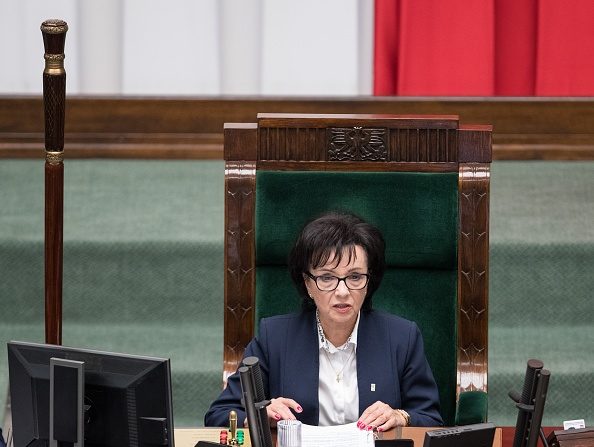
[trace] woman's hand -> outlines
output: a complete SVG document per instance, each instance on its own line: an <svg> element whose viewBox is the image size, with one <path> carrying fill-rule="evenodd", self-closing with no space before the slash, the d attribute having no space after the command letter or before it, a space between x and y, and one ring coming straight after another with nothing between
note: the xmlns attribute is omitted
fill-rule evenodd
<svg viewBox="0 0 594 447"><path fill-rule="evenodd" d="M297 402L292 399L281 397L271 399L270 404L266 407L270 425L274 427L279 420L294 420L296 418L291 410L300 413L303 411L301 406Z"/></svg>
<svg viewBox="0 0 594 447"><path fill-rule="evenodd" d="M377 401L365 410L357 422L357 426L362 429L367 430L375 428L379 431L386 431L397 426L406 426L408 422L406 417L401 410L391 408L390 406L380 401Z"/></svg>

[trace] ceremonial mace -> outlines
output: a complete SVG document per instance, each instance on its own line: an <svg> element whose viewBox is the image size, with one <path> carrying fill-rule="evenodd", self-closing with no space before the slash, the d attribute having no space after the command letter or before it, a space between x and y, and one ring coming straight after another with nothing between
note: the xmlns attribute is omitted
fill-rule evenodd
<svg viewBox="0 0 594 447"><path fill-rule="evenodd" d="M45 51L45 66L43 74L43 91L45 134L45 339L46 343L60 345L62 340L62 285L63 263L63 207L64 173L63 157L65 110L65 93L66 75L64 67L64 50L66 33L68 29L67 23L61 20L46 20L41 26Z"/></svg>

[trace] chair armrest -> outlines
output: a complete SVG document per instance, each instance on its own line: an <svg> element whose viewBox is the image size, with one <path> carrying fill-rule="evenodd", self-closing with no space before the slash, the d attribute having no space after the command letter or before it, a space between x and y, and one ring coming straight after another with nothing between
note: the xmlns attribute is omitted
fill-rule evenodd
<svg viewBox="0 0 594 447"><path fill-rule="evenodd" d="M455 425L466 425L479 423L483 423L487 421L487 416L488 396L486 392L482 391L468 391L460 393L456 411Z"/></svg>

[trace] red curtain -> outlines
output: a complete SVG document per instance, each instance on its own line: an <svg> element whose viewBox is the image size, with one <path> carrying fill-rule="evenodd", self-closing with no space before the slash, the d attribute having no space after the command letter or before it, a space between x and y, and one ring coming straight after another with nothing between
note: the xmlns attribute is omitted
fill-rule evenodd
<svg viewBox="0 0 594 447"><path fill-rule="evenodd" d="M538 96L575 96L594 95L594 0L375 0L375 31L374 94L379 95L410 95L451 96L462 95L485 96L497 95Z"/></svg>

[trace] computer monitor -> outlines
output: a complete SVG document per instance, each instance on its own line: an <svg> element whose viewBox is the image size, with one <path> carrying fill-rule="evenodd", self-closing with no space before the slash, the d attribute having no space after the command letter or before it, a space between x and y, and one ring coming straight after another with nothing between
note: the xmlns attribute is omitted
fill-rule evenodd
<svg viewBox="0 0 594 447"><path fill-rule="evenodd" d="M53 345L18 342L8 342L8 354L13 438L15 447L57 445L50 440L50 432L63 434L58 445L80 445L79 430L83 433L85 447L103 446L124 447L156 445L173 446L173 423L170 363L168 359L146 357L73 348ZM50 412L53 412L53 425L50 425Z"/></svg>
<svg viewBox="0 0 594 447"><path fill-rule="evenodd" d="M495 433L495 425L492 423L480 423L476 424L431 430L426 432L424 440L423 447L492 447Z"/></svg>
<svg viewBox="0 0 594 447"><path fill-rule="evenodd" d="M550 372L545 369L542 361L535 359L530 359L528 361L521 395L513 390L508 393L511 399L515 401L518 412L513 447L536 447L539 436L544 446L549 447L541 425L548 388L550 376Z"/></svg>

